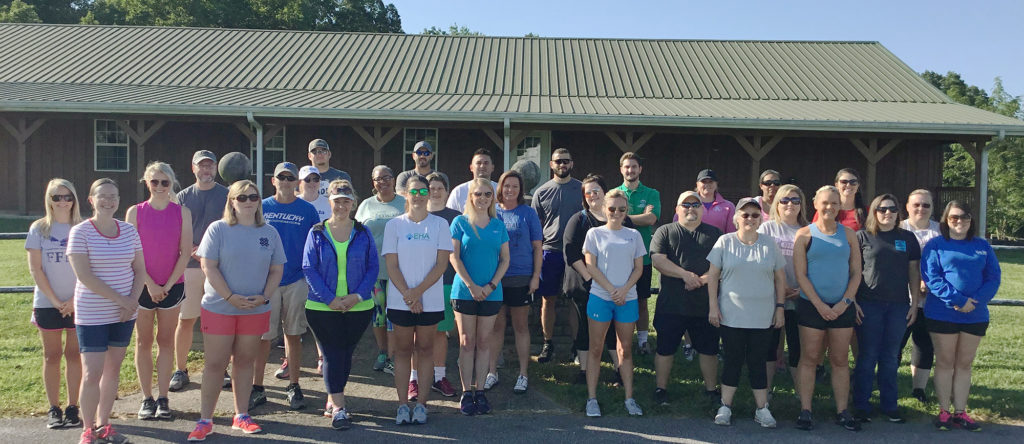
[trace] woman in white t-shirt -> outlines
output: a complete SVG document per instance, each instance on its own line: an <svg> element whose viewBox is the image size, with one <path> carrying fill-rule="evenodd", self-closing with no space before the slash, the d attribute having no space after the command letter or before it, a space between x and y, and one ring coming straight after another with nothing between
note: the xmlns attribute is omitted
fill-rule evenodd
<svg viewBox="0 0 1024 444"><path fill-rule="evenodd" d="M101 178L92 183L88 199L94 210L93 217L73 227L69 235L67 254L77 279L74 298L76 331L83 364L83 376L80 394L83 431L82 442L123 442L127 439L115 431L110 423L110 415L117 392L120 368L133 332L140 296L147 276L140 237L131 224L114 219L119 203L119 189L113 179Z"/></svg>
<svg viewBox="0 0 1024 444"><path fill-rule="evenodd" d="M416 386L416 405L411 410L408 404L413 383L410 379L413 352L419 357L416 361L418 373L433 375L433 342L436 336L437 324L444 319L444 293L441 278L446 269L453 246L448 223L442 218L429 213L427 208L429 189L428 184L422 177L414 176L406 182L408 199L405 205L405 213L388 221L385 227L381 251L388 269L387 317L394 326L395 367L394 381L398 396L396 424L424 424L427 420L426 404L429 390L419 391Z"/></svg>
<svg viewBox="0 0 1024 444"><path fill-rule="evenodd" d="M912 396L924 404L928 401L924 390L928 382L934 359L934 350L931 338L926 326L927 320L924 315L924 304L928 291L927 287L922 280L921 285L921 303L916 307L917 313L914 323L907 328L900 347L901 355L910 337L914 338L911 356ZM901 223L900 227L913 233L917 239L921 250L933 238L941 235L939 222L931 219L934 205L932 194L927 189L917 189L910 193L906 206L908 218Z"/></svg>
<svg viewBox="0 0 1024 444"><path fill-rule="evenodd" d="M605 195L604 201L607 224L587 231L583 246L587 271L593 276L587 308L590 342L587 369L588 400L586 406L586 415L592 417L602 416L596 396L601 357L606 334L613 321L618 343L617 349L625 397L625 408L630 415L639 416L643 413L633 396L633 378L632 335L639 313L636 285L643 271L643 258L647 251L637 230L623 226L629 206L625 194L620 190L612 190Z"/></svg>
<svg viewBox="0 0 1024 444"><path fill-rule="evenodd" d="M709 323L719 328L724 361L722 377L722 404L713 420L720 425L731 425L731 406L738 385L742 367L746 364L757 409L753 418L763 427L776 427L776 421L767 407L766 351L771 351L772 328L782 328L784 321L784 303L786 291L785 259L771 236L760 236L757 231L761 216L761 208L757 198L743 198L737 204L737 210L733 218L737 231L720 237L707 257L711 265L708 273Z"/></svg>
<svg viewBox="0 0 1024 444"><path fill-rule="evenodd" d="M46 427L53 429L65 426L76 427L80 425L78 401L82 370L74 321L74 291L76 279L66 255L66 247L71 227L81 222L77 194L73 185L65 179L55 178L48 183L44 196L45 217L34 221L26 238L25 247L28 254L29 270L35 283L33 302L32 322L39 330L44 352L43 377L45 392L50 405ZM60 407L60 371L62 355L66 366L65 375L68 397L68 407L63 412Z"/></svg>

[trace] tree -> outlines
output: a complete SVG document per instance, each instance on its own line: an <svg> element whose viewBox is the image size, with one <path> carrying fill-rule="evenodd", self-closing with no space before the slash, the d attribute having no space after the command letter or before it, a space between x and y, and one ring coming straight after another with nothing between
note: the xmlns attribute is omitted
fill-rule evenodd
<svg viewBox="0 0 1024 444"><path fill-rule="evenodd" d="M427 35L473 36L481 36L485 35L479 32L472 31L468 28L464 26L461 27L456 23L449 26L448 30L444 30L433 26L430 28L423 30L422 34Z"/></svg>
<svg viewBox="0 0 1024 444"><path fill-rule="evenodd" d="M34 7L19 0L13 0L9 6L0 6L0 23L40 23L41 21Z"/></svg>

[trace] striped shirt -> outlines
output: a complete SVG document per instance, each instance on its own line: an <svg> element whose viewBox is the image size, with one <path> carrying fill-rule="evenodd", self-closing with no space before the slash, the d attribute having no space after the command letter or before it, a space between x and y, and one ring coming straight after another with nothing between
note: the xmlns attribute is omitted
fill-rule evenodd
<svg viewBox="0 0 1024 444"><path fill-rule="evenodd" d="M142 250L140 237L134 227L130 224L117 220L118 233L113 237L108 237L99 232L91 219L77 225L71 229L68 242L67 255L81 254L88 257L91 270L98 278L122 296L129 296L135 276L132 264L136 253ZM79 279L75 288L75 324L80 325L102 325L120 322L120 309L118 304L90 290Z"/></svg>

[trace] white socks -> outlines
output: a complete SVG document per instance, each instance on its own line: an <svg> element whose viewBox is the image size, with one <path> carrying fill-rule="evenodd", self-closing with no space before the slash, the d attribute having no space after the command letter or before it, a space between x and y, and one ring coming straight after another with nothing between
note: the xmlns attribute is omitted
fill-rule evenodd
<svg viewBox="0 0 1024 444"><path fill-rule="evenodd" d="M638 331L637 335L638 337L638 344L642 344L647 342L648 338L648 331Z"/></svg>
<svg viewBox="0 0 1024 444"><path fill-rule="evenodd" d="M446 374L446 367L442 366L438 367L434 367L434 382L438 382L445 378Z"/></svg>
<svg viewBox="0 0 1024 444"><path fill-rule="evenodd" d="M412 369L410 375L410 382L414 381L418 381L418 371L414 369Z"/></svg>

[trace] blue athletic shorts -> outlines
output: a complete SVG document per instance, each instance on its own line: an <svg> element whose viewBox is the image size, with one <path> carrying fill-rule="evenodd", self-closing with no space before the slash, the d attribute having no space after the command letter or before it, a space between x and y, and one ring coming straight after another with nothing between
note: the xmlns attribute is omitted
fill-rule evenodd
<svg viewBox="0 0 1024 444"><path fill-rule="evenodd" d="M622 323L628 323L635 322L639 319L638 302L636 299L627 301L625 304L620 306L611 301L605 300L593 294L590 294L587 306L587 313L589 318L599 322L607 322L614 321Z"/></svg>

